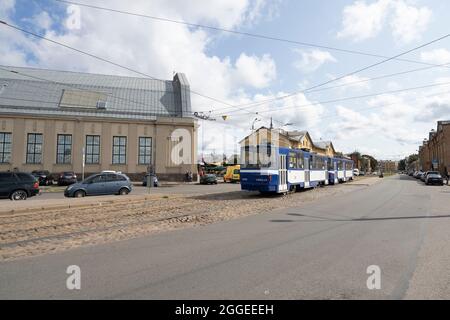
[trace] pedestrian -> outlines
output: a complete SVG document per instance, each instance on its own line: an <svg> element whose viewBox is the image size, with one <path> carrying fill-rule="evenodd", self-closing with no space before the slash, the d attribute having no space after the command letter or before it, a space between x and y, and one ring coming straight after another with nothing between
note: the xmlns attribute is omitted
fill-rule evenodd
<svg viewBox="0 0 450 320"><path fill-rule="evenodd" d="M445 167L445 171L446 181L447 186L449 185L449 181L450 175L449 171L447 167Z"/></svg>

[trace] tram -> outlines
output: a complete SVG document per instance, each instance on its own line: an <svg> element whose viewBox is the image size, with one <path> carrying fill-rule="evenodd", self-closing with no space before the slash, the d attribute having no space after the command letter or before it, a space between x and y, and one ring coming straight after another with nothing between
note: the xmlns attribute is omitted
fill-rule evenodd
<svg viewBox="0 0 450 320"><path fill-rule="evenodd" d="M285 193L300 190L306 188L311 188L323 185L342 183L353 179L353 161L349 159L336 157L329 157L302 149L297 149L281 147L272 147L269 145L259 145L255 146L246 146L241 149L241 157L242 161L240 173L241 183L241 190L258 191L262 193Z"/></svg>

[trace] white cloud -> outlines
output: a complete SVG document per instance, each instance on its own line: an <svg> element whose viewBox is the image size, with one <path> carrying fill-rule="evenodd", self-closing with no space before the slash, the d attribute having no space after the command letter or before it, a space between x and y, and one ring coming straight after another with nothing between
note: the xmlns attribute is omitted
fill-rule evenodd
<svg viewBox="0 0 450 320"><path fill-rule="evenodd" d="M425 32L431 19L432 11L427 7L418 7L411 4L404 0L378 0L369 4L364 1L356 1L351 5L345 7L343 10L342 30L337 33L337 38L350 38L356 41L360 41L376 37L383 29L388 20L394 39L404 44L420 39L422 34Z"/></svg>
<svg viewBox="0 0 450 320"><path fill-rule="evenodd" d="M42 11L31 18L27 18L22 20L27 21L31 23L41 29L48 29L50 28L52 24L52 20L50 16L46 11Z"/></svg>
<svg viewBox="0 0 450 320"><path fill-rule="evenodd" d="M426 7L415 7L411 5L407 5L404 1L394 1L395 12L390 23L394 38L403 43L408 43L421 38L421 36L425 31L431 19L432 11Z"/></svg>
<svg viewBox="0 0 450 320"><path fill-rule="evenodd" d="M420 56L422 61L429 63L437 64L441 64L450 63L450 51L446 49L442 48L438 49L436 49L428 51L421 52Z"/></svg>
<svg viewBox="0 0 450 320"><path fill-rule="evenodd" d="M386 16L386 11L390 4L391 0L380 0L370 4L367 4L363 1L357 1L343 9L343 13L342 30L338 32L337 36L340 38L351 38L355 41L359 41L371 38L377 35L382 29Z"/></svg>
<svg viewBox="0 0 450 320"><path fill-rule="evenodd" d="M54 40L118 63L160 79L170 79L173 72L182 72L186 74L193 90L232 104L253 100L248 92L252 88L263 88L276 78L276 64L269 54L256 55L242 52L234 62L228 57L221 57L210 53L209 46L218 37L223 37L222 33L193 28L184 25L147 20L141 18L85 8L81 9L81 30L58 29L64 31L56 31L57 22L63 25L65 17L60 17L51 25L45 12L34 17L36 23L43 27L45 36ZM266 0L241 0L231 1L225 0L211 1L193 0L187 6L185 1L177 0L134 1L127 3L125 8L123 1L116 0L108 2L108 7L146 14L156 15L173 19L213 25L226 28L235 28L243 25L254 24L260 19L266 19L265 10L269 10L272 16L276 10L274 4ZM30 65L47 68L110 74L137 75L48 42L26 37L19 32L6 28L0 28L0 64L13 65ZM227 107L224 105L192 94L193 110L209 110ZM7 22L14 8L14 1L0 1L0 14L5 14ZM205 138L212 143L225 131L215 129ZM100 0L92 3L101 5ZM229 130L236 135L238 131Z"/></svg>
<svg viewBox="0 0 450 320"><path fill-rule="evenodd" d="M324 64L328 62L338 62L328 51L326 51L315 49L307 51L305 50L295 49L294 52L298 53L301 57L296 61L294 63L294 67L303 72L308 73L315 71L319 68Z"/></svg>
<svg viewBox="0 0 450 320"><path fill-rule="evenodd" d="M263 88L268 86L272 80L276 79L276 66L274 61L269 54L265 54L260 58L256 56L249 56L243 52L237 60L235 64L235 68L236 68L234 80L238 83L256 88Z"/></svg>
<svg viewBox="0 0 450 320"><path fill-rule="evenodd" d="M14 9L15 4L15 0L2 0L0 3L0 18L5 19Z"/></svg>

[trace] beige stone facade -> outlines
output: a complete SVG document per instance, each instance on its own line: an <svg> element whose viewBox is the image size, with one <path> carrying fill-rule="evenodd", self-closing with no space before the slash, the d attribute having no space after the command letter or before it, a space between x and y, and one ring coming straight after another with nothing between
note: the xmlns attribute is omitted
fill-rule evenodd
<svg viewBox="0 0 450 320"><path fill-rule="evenodd" d="M105 170L121 171L134 179L141 179L143 175L151 169L162 180L182 180L187 171L191 171L196 177L197 167L197 122L191 112L190 87L185 75L181 73L174 74L172 80L165 80L107 75L31 68L7 67L0 71L0 171L17 170L29 172L36 170L49 170L53 175L65 171L73 171L79 175L83 172L87 175Z"/></svg>
<svg viewBox="0 0 450 320"><path fill-rule="evenodd" d="M18 170L30 172L34 170L47 170L54 174L65 171L73 171L81 175L83 168L83 150L86 146L87 136L99 136L99 146L98 163L85 163L84 171L87 175L105 170L114 170L126 173L135 178L146 172L148 167L148 163L139 163L139 137L151 138L150 156L150 162L161 179L177 180L181 179L186 171L196 172L197 125L195 119L185 118L159 118L154 122L142 121L127 121L101 119L97 120L80 118L76 119L7 116L3 115L0 119L0 133L11 134L10 155L5 157L6 163L0 163L0 171L13 170ZM177 159L173 159L172 152L175 144L171 137L173 132L178 129L183 129L188 132L192 140L190 144L191 160L190 164L178 164ZM42 149L40 153L41 161L27 161L28 134L42 134ZM113 164L113 137L126 137L125 154L125 164ZM58 135L70 136L70 154L63 163L59 163L57 156ZM149 159L141 157L141 160Z"/></svg>
<svg viewBox="0 0 450 320"><path fill-rule="evenodd" d="M450 121L438 121L437 126L437 130L432 130L429 132L428 139L424 139L423 145L419 147L419 168L425 171L432 170L437 170L444 174L445 174L446 170L450 171Z"/></svg>

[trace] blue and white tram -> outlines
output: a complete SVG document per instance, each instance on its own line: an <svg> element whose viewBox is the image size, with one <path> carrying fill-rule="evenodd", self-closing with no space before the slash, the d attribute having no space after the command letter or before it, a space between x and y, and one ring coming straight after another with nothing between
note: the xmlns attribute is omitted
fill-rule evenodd
<svg viewBox="0 0 450 320"><path fill-rule="evenodd" d="M281 147L277 148L264 146L264 151L258 146L254 147L250 146L246 146L243 150L241 158L243 161L240 172L241 184L241 189L251 191L259 191L263 193L283 193L296 190L315 187L321 185L335 184L339 182L344 182L353 178L353 163L351 160L339 158L332 158L320 155L300 149L294 149ZM261 161L261 154L265 159L267 161Z"/></svg>

